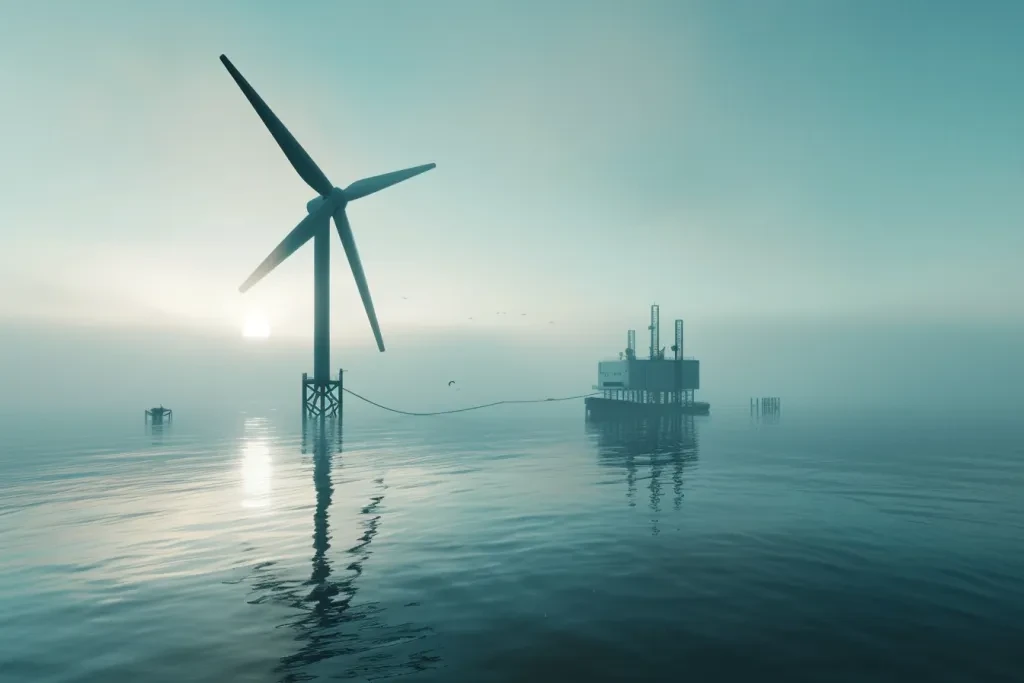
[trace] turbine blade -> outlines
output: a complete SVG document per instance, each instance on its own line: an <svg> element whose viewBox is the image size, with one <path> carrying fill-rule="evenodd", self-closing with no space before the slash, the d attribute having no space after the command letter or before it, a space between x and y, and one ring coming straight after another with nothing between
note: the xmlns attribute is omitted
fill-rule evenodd
<svg viewBox="0 0 1024 683"><path fill-rule="evenodd" d="M322 196L327 196L333 190L333 185L288 130L229 60L223 53L220 59L268 129L296 171L308 185Z"/></svg>
<svg viewBox="0 0 1024 683"><path fill-rule="evenodd" d="M358 180L349 185L344 191L346 200L350 201L361 198L423 173L436 167L435 162L424 165L384 174Z"/></svg>
<svg viewBox="0 0 1024 683"><path fill-rule="evenodd" d="M244 293L286 259L309 240L314 235L316 228L324 222L329 220L329 211L331 204L325 201L319 210L306 216L282 241L264 260L240 287L240 292Z"/></svg>
<svg viewBox="0 0 1024 683"><path fill-rule="evenodd" d="M340 207L333 215L337 229L352 271L366 312L380 352L386 351L368 286L344 207Z"/></svg>

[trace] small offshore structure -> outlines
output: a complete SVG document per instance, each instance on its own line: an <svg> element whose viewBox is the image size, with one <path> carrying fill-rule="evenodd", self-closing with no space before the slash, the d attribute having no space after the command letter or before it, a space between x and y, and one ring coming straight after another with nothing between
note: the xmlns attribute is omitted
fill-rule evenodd
<svg viewBox="0 0 1024 683"><path fill-rule="evenodd" d="M145 415L144 420L154 425L158 425L163 424L165 417L169 423L172 418L173 413L171 409L165 408L162 405L160 406L145 410Z"/></svg>
<svg viewBox="0 0 1024 683"><path fill-rule="evenodd" d="M675 320L675 343L671 348L672 356L668 359L659 343L659 306L653 303L651 311L649 358L640 360L636 356L636 330L629 329L627 347L618 360L600 361L598 365L598 383L593 388L602 392L602 396L592 396L585 399L587 419L593 420L688 415L709 415L710 403L695 401L694 394L699 387L699 360L683 356L683 319Z"/></svg>

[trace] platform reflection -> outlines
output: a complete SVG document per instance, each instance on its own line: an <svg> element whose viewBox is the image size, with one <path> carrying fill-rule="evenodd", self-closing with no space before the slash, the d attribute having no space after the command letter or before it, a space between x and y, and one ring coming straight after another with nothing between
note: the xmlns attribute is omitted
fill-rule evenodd
<svg viewBox="0 0 1024 683"><path fill-rule="evenodd" d="M664 510L664 487L671 486L671 505L673 510L680 510L684 496L684 473L698 462L698 435L693 416L676 416L635 420L587 422L587 430L596 440L599 462L603 466L625 469L626 476L626 498L631 508L637 505L638 481L647 481L648 506L652 515L652 533L660 533L659 516Z"/></svg>

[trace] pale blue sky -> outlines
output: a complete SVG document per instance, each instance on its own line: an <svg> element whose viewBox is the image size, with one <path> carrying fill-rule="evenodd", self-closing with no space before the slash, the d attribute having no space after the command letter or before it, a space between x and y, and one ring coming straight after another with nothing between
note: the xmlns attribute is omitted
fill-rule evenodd
<svg viewBox="0 0 1024 683"><path fill-rule="evenodd" d="M217 59L225 52L338 186L367 175L435 161L437 170L350 206L350 216L384 331L506 325L523 334L547 333L550 318L565 326L644 327L648 303L659 301L665 320L727 317L1023 320L1024 316L1024 3L927 1L507 2L96 2L6 3L0 10L0 122L5 132L0 177L0 319L172 325L214 332L238 329L251 308L265 312L277 334L309 336L312 326L312 252L307 246L243 297L236 288L300 218L313 192L299 179ZM336 241L332 316L337 335L368 347L374 343ZM496 310L530 314L498 322Z"/></svg>

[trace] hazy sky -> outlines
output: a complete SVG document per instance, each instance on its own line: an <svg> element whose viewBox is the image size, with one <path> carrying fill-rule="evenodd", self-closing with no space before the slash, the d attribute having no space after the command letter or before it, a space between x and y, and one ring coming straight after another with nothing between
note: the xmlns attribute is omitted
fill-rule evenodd
<svg viewBox="0 0 1024 683"><path fill-rule="evenodd" d="M385 333L500 324L527 334L549 332L548 322L644 327L648 303L659 301L665 318L758 317L1023 320L1024 311L1024 43L1024 3L865 0L561 2L46 2L0 6L0 125L4 131L0 180L0 319L173 325L218 333L237 330L251 309L264 311L277 335L309 335L312 327L312 246L307 246L243 297L236 287L300 219L313 192L299 179L217 58L225 52L338 186L369 175L434 161L438 169L350 206L350 217ZM374 344L339 244L334 241L332 313L336 334L368 347ZM528 312L498 321L494 311Z"/></svg>

